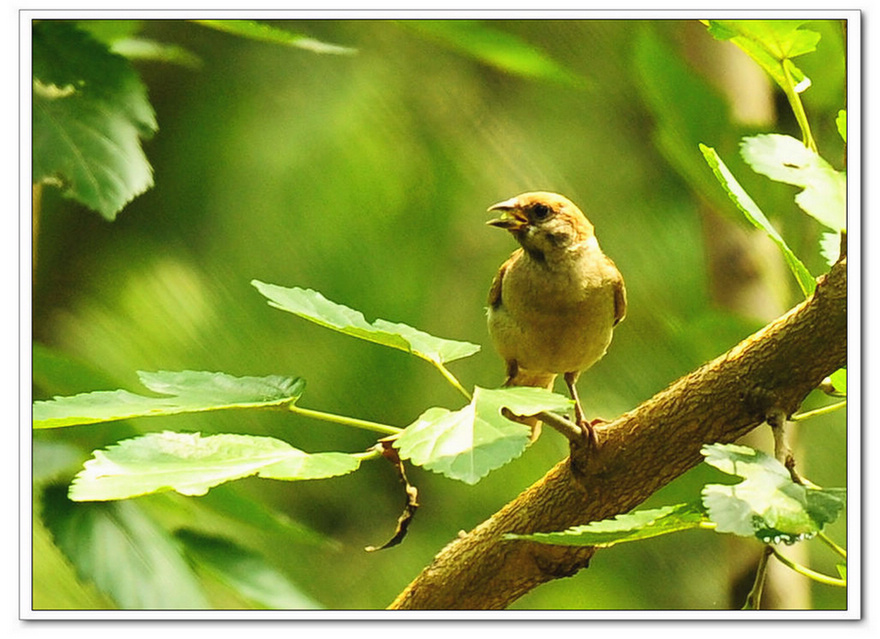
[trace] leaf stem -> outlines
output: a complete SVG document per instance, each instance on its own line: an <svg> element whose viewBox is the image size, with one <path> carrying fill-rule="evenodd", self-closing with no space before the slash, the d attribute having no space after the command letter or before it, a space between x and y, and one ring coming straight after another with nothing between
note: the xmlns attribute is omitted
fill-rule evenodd
<svg viewBox="0 0 880 639"><path fill-rule="evenodd" d="M790 421L802 421L813 417L830 413L846 406L847 401L843 401L825 406L806 412L793 415L790 419Z"/></svg>
<svg viewBox="0 0 880 639"><path fill-rule="evenodd" d="M833 577L814 571L787 558L772 546L768 545L774 556L782 563L796 572L813 580L823 584L841 587L845 587L847 584L846 580Z"/></svg>
<svg viewBox="0 0 880 639"><path fill-rule="evenodd" d="M396 435L403 431L402 429L392 426L366 420L338 415L310 409L303 408L292 403L286 407L292 412L303 416L353 427L380 433L386 435Z"/></svg>
<svg viewBox="0 0 880 639"><path fill-rule="evenodd" d="M434 360L430 360L431 362L451 385L457 389L470 402L472 398L471 394L465 389L457 379L441 362Z"/></svg>
<svg viewBox="0 0 880 639"><path fill-rule="evenodd" d="M818 532L817 537L827 545L835 552L843 558L846 559L847 557L847 551L843 548L830 539L824 532Z"/></svg>
<svg viewBox="0 0 880 639"><path fill-rule="evenodd" d="M815 140L812 135L811 131L802 102L795 88L795 83L789 67L791 63L788 58L784 58L781 64L787 85L784 90L792 107L794 114L802 132L804 145L813 151L818 152L817 146Z"/></svg>

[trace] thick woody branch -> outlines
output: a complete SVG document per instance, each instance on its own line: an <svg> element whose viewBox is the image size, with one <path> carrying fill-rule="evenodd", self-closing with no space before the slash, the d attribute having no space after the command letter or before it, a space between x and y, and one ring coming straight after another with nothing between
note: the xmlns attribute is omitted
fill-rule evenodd
<svg viewBox="0 0 880 639"><path fill-rule="evenodd" d="M790 416L812 389L846 362L846 260L844 256L820 282L813 296L724 354L681 379L614 422L595 427L596 446L571 449L573 454L477 528L448 544L391 605L390 609L502 609L541 583L573 574L587 565L595 549L545 545L519 540L503 540L503 534L555 531L629 511L657 490L701 461L700 449L705 443L733 441L765 421L769 414Z"/></svg>

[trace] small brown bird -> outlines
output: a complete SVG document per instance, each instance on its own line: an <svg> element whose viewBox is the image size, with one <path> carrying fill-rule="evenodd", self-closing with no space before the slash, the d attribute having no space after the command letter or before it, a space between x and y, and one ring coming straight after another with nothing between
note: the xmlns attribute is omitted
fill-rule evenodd
<svg viewBox="0 0 880 639"><path fill-rule="evenodd" d="M492 283L489 295L488 328L496 348L508 366L505 385L537 386L551 388L558 374L563 375L575 405L575 419L592 437L592 430L585 420L575 385L579 375L603 357L611 341L613 329L626 315L626 294L623 278L613 262L600 249L591 223L575 204L563 196L548 192L529 192L491 206L488 210L502 214L487 224L508 230L521 245L500 268ZM536 426L533 439L539 434Z"/></svg>

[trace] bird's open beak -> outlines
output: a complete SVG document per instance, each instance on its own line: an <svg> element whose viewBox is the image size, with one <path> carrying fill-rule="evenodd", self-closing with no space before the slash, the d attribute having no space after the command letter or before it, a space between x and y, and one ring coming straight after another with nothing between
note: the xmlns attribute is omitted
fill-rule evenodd
<svg viewBox="0 0 880 639"><path fill-rule="evenodd" d="M528 220L522 211L517 205L515 199L500 202L488 208L488 212L499 211L501 214L498 218L488 221L487 224L508 230L514 232L520 230L528 224Z"/></svg>

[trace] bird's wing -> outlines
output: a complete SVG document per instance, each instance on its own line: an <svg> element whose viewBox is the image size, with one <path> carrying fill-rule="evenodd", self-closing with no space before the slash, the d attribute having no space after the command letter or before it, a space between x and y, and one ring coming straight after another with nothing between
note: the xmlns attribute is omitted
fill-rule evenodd
<svg viewBox="0 0 880 639"><path fill-rule="evenodd" d="M505 274L512 264L516 262L521 256L523 252L522 247L513 252L509 258L503 263L493 280L489 292L488 304L491 308L496 309L502 304L502 281Z"/></svg>
<svg viewBox="0 0 880 639"><path fill-rule="evenodd" d="M623 278L619 272L615 267L616 276L613 283L614 291L614 325L616 325L625 318L627 305L626 290Z"/></svg>

